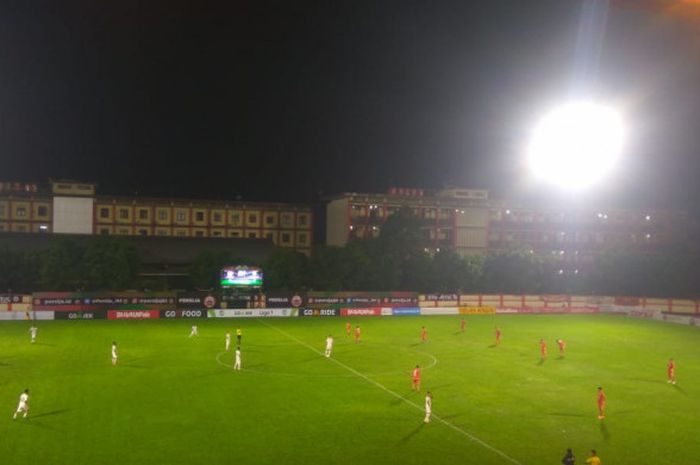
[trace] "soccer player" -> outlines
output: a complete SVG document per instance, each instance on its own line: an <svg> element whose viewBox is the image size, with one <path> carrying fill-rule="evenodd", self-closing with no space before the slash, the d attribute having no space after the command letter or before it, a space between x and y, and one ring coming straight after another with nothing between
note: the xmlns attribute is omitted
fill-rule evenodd
<svg viewBox="0 0 700 465"><path fill-rule="evenodd" d="M233 369L236 370L240 371L241 369L241 357L240 346L237 346L235 352L235 360Z"/></svg>
<svg viewBox="0 0 700 465"><path fill-rule="evenodd" d="M352 326L350 322L346 322L346 335L349 336L351 335Z"/></svg>
<svg viewBox="0 0 700 465"><path fill-rule="evenodd" d="M35 325L32 325L29 330L31 337L31 342L32 344L35 343L37 335L38 329Z"/></svg>
<svg viewBox="0 0 700 465"><path fill-rule="evenodd" d="M13 416L13 420L17 418L17 416L21 411L23 414L23 418L26 419L28 414L29 406L28 407L29 395L29 389L25 389L23 393L19 396L19 403L16 411Z"/></svg>
<svg viewBox="0 0 700 465"><path fill-rule="evenodd" d="M355 329L355 343L359 343L360 341L361 334L361 330L359 325L357 325Z"/></svg>
<svg viewBox="0 0 700 465"><path fill-rule="evenodd" d="M116 343L117 342L113 341L111 350L112 360L112 365L115 366L117 365L118 358L117 347Z"/></svg>
<svg viewBox="0 0 700 465"><path fill-rule="evenodd" d="M421 331L421 340L422 342L426 342L427 340L427 331L425 327L426 326L422 326Z"/></svg>
<svg viewBox="0 0 700 465"><path fill-rule="evenodd" d="M502 335L500 327L496 327L496 333L495 331L496 340L495 344L497 347L500 343L501 339L501 335Z"/></svg>
<svg viewBox="0 0 700 465"><path fill-rule="evenodd" d="M590 458L586 459L586 464L589 465L601 465L601 461L597 454L596 450L592 449L590 454Z"/></svg>
<svg viewBox="0 0 700 465"><path fill-rule="evenodd" d="M424 422L429 424L430 420L432 411L432 393L429 391L427 391L425 399L425 415Z"/></svg>
<svg viewBox="0 0 700 465"><path fill-rule="evenodd" d="M227 331L225 337L225 350L228 351L230 347L231 339L231 332L229 331Z"/></svg>
<svg viewBox="0 0 700 465"><path fill-rule="evenodd" d="M197 336L198 334L198 329L197 325L192 325L191 327L191 331L189 335L189 337Z"/></svg>
<svg viewBox="0 0 700 465"><path fill-rule="evenodd" d="M598 413L598 419L601 420L605 418L604 410L605 408L606 401L606 397L602 387L599 386L597 389L598 389L597 403L599 415Z"/></svg>
<svg viewBox="0 0 700 465"><path fill-rule="evenodd" d="M559 347L560 354L562 357L565 353L566 346L566 342L561 339L557 339L557 343Z"/></svg>
<svg viewBox="0 0 700 465"><path fill-rule="evenodd" d="M668 364L667 370L668 382L675 385L676 384L675 373L675 362L673 358L670 358Z"/></svg>
<svg viewBox="0 0 700 465"><path fill-rule="evenodd" d="M326 339L325 355L327 359L328 358L332 355L331 354L333 346L333 338L331 334L329 334Z"/></svg>
<svg viewBox="0 0 700 465"><path fill-rule="evenodd" d="M420 392L421 373L419 365L416 365L414 369L412 371L412 389Z"/></svg>
<svg viewBox="0 0 700 465"><path fill-rule="evenodd" d="M465 332L466 321L465 318L462 318L460 322L460 330L461 332Z"/></svg>
<svg viewBox="0 0 700 465"><path fill-rule="evenodd" d="M241 329L239 328L237 328L236 331L237 341L237 345L239 346L241 345L242 333Z"/></svg>
<svg viewBox="0 0 700 465"><path fill-rule="evenodd" d="M575 465L575 456L574 456L571 448L568 448L565 455L562 459L561 461L562 465Z"/></svg>
<svg viewBox="0 0 700 465"><path fill-rule="evenodd" d="M543 359L543 360L547 358L547 346L545 341L543 340L545 339L541 339L540 342L541 359Z"/></svg>

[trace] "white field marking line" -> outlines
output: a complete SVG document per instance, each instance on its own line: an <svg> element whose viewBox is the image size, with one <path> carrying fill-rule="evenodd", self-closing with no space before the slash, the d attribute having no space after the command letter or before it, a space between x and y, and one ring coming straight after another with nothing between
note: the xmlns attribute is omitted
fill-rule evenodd
<svg viewBox="0 0 700 465"><path fill-rule="evenodd" d="M248 369L241 369L241 371L247 371L253 373L258 373L268 375L303 377L326 378L351 377L355 374L341 375L318 375L320 374L311 375L307 373L297 373L279 372ZM423 368L425 370L435 367L438 362L437 358L431 354L417 350L409 349L409 350L429 357L433 360L431 364ZM217 363L218 364L232 370L233 364L227 364L221 361L220 357L223 355L228 353L228 351L222 351L217 354L215 358ZM373 376L385 376L401 374L402 373L397 371L395 372L376 373L370 374ZM300 345L296 342L293 342L286 345Z"/></svg>
<svg viewBox="0 0 700 465"><path fill-rule="evenodd" d="M461 428L436 415L430 416L457 432L462 434L478 444L516 465L523 465L522 463L496 448L487 443ZM366 376L360 372L330 356L329 360L344 368L349 371L393 396L401 400L424 413L424 409L419 405L399 394L389 389L380 383ZM288 333L261 320L257 321L277 331L321 356L326 355L321 351Z"/></svg>

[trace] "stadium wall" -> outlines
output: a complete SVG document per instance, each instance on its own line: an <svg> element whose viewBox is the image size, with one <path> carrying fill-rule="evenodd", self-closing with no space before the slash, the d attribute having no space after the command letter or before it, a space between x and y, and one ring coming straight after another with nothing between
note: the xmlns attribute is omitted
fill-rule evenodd
<svg viewBox="0 0 700 465"><path fill-rule="evenodd" d="M558 295L464 294L421 294L409 292L274 292L258 295L230 297L219 292L174 292L108 292L94 293L56 292L38 292L31 295L0 294L0 320L49 319L87 320L92 319L148 319L246 317L337 316L349 317L366 316L463 315L578 313L613 313L648 319L695 325L700 322L700 301L687 299L667 299L627 297Z"/></svg>

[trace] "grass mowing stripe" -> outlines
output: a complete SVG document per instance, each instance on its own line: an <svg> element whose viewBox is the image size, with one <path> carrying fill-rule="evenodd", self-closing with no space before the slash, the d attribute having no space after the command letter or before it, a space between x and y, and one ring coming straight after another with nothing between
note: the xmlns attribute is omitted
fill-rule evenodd
<svg viewBox="0 0 700 465"><path fill-rule="evenodd" d="M523 465L522 463L503 452L480 439L463 429L434 414L433 413L432 417L454 430L462 434L478 444L516 465ZM343 363L332 357L328 359L338 365L395 397L423 412L424 409L419 405L399 394L389 389L382 384L368 377L362 373ZM258 318L258 322L280 333L321 356L326 356L323 352L288 333Z"/></svg>

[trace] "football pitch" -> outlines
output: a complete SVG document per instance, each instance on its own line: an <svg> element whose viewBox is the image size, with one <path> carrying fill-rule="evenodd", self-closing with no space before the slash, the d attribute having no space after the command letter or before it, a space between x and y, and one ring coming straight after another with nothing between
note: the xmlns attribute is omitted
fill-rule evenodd
<svg viewBox="0 0 700 465"><path fill-rule="evenodd" d="M2 465L105 464L424 464L537 465L558 463L569 446L582 464L590 448L596 448L604 464L697 464L700 450L700 329L611 315L512 315L467 317L466 332L459 332L460 316L196 320L200 336L188 337L193 320L127 321L40 321L37 343L29 344L29 322L0 323L0 459ZM233 372L233 351L224 352L224 333L241 328L243 371ZM21 391L30 388L29 419L11 419ZM596 387L602 385L607 396L606 420L597 420ZM423 422L425 390L433 392L433 419L429 424ZM665 367L670 356L677 361L677 385L667 384ZM417 363L422 369L421 393L411 390L411 371ZM359 345L345 332L346 320L363 329ZM331 359L322 356L327 334L334 335L335 345ZM119 346L119 364L112 367L110 352L113 339ZM548 341L549 357L540 359L539 339ZM501 345L494 346L494 329L497 324L504 331ZM560 356L555 339L567 341L566 356ZM427 327L428 342L420 342L420 327Z"/></svg>

